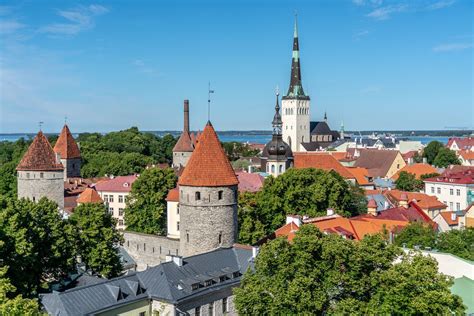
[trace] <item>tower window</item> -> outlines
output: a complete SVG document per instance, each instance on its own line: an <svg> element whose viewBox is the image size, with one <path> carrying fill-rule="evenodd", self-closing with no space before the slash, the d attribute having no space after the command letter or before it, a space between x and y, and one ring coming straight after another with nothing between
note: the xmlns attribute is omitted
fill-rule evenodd
<svg viewBox="0 0 474 316"><path fill-rule="evenodd" d="M177 231L181 230L180 229L180 224L178 220L177 222Z"/></svg>
<svg viewBox="0 0 474 316"><path fill-rule="evenodd" d="M190 239L189 234L189 233L188 231L186 234L186 239L189 244Z"/></svg>
<svg viewBox="0 0 474 316"><path fill-rule="evenodd" d="M222 200L223 196L223 191L221 190L222 191L218 191L218 199L221 200Z"/></svg>
<svg viewBox="0 0 474 316"><path fill-rule="evenodd" d="M43 178L44 177L44 173L42 171L40 174L40 178Z"/></svg>
<svg viewBox="0 0 474 316"><path fill-rule="evenodd" d="M26 173L26 177L29 178L30 178L30 173Z"/></svg>
<svg viewBox="0 0 474 316"><path fill-rule="evenodd" d="M222 232L219 232L218 241L220 245L222 242Z"/></svg>
<svg viewBox="0 0 474 316"><path fill-rule="evenodd" d="M201 195L200 192L195 192L195 200L200 200L201 199Z"/></svg>

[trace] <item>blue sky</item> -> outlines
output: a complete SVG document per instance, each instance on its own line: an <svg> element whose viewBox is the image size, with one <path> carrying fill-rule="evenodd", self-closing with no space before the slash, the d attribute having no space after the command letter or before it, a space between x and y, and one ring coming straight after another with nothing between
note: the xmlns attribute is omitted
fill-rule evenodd
<svg viewBox="0 0 474 316"><path fill-rule="evenodd" d="M455 0L388 1L383 0L269 1L96 1L92 2L60 1L2 1L0 5L0 132L34 132L38 130L38 121L44 121L43 130L58 133L67 115L72 132L120 130L134 125L144 130L178 130L182 128L182 100L190 99L192 129L202 129L207 119L207 86L210 79L214 91L211 118L217 130L271 129L276 85L285 93L289 82L294 13L298 12L303 84L305 90L311 97L311 119L320 120L326 109L331 126L337 129L343 120L347 130L393 129L402 130L437 129L473 126L473 1Z"/></svg>

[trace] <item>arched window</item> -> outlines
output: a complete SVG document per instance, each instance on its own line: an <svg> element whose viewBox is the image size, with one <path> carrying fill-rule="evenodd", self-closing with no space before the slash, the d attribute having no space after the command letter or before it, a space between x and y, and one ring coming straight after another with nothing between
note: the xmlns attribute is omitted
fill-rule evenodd
<svg viewBox="0 0 474 316"><path fill-rule="evenodd" d="M280 165L279 168L279 172L280 174L283 173L283 165Z"/></svg>
<svg viewBox="0 0 474 316"><path fill-rule="evenodd" d="M271 167L271 173L274 174L275 172L275 165L272 164Z"/></svg>

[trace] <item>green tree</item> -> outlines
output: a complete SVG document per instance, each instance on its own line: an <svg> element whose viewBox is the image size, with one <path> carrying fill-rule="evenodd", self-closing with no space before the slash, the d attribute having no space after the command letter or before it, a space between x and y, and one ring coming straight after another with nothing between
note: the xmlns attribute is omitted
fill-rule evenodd
<svg viewBox="0 0 474 316"><path fill-rule="evenodd" d="M127 200L127 205L125 211L125 219L127 226L127 230L152 234L166 234L166 197L169 190L176 187L177 179L173 170L169 168L165 169L155 168L151 168L144 171L134 183L132 187L131 192Z"/></svg>
<svg viewBox="0 0 474 316"><path fill-rule="evenodd" d="M117 231L115 219L110 214L102 203L85 203L77 207L69 220L75 228L77 232L76 239L76 244L77 251L88 268L104 277L109 278L119 275L122 270L122 265L120 261L118 250L119 243L123 240L121 233Z"/></svg>
<svg viewBox="0 0 474 316"><path fill-rule="evenodd" d="M441 142L437 141L431 141L423 150L423 157L426 158L427 158L427 162L432 165L434 161L436 156L437 156L440 149L443 148L444 148L444 146Z"/></svg>
<svg viewBox="0 0 474 316"><path fill-rule="evenodd" d="M436 262L419 254L403 255L399 248L387 244L381 236L368 236L359 243L347 240L335 234L325 235L319 231L312 225L303 225L290 244L284 237L276 239L262 246L253 270L248 270L244 276L239 288L234 289L236 307L240 315L300 315L327 314L353 315L398 314L441 314L462 313L464 309L460 298L450 293L449 287L453 284L452 279L438 273ZM398 263L393 263L396 258L400 259Z"/></svg>
<svg viewBox="0 0 474 316"><path fill-rule="evenodd" d="M413 248L414 246L429 247L434 248L436 241L436 233L434 229L430 226L424 223L414 222L405 227L395 238L395 244L399 246L404 246L409 248Z"/></svg>
<svg viewBox="0 0 474 316"><path fill-rule="evenodd" d="M10 267L6 275L10 279L18 294L22 294L26 297L35 296L45 284L47 280L56 280L67 274L74 266L74 230L61 216L55 203L43 198L37 203L24 199L19 200L11 197L0 198L0 240L4 244L0 249L0 258L4 264Z"/></svg>
<svg viewBox="0 0 474 316"><path fill-rule="evenodd" d="M421 180L415 178L417 177L413 174L405 171L401 171L403 172L400 172L399 176L395 182L396 186L396 189L404 191L414 192L422 190L424 187L424 182Z"/></svg>
<svg viewBox="0 0 474 316"><path fill-rule="evenodd" d="M434 172L436 173L432 173L424 174L420 176L420 180L424 180L430 178L439 176L441 174Z"/></svg>
<svg viewBox="0 0 474 316"><path fill-rule="evenodd" d="M246 192L239 194L238 222L239 234L238 238L240 243L247 244L255 244L259 240L265 237L266 233L264 225L259 217L259 215L255 207L257 194L250 192Z"/></svg>
<svg viewBox="0 0 474 316"><path fill-rule="evenodd" d="M452 230L438 234L437 247L440 251L447 252L468 260L474 261L474 227L467 227L460 230Z"/></svg>
<svg viewBox="0 0 474 316"><path fill-rule="evenodd" d="M4 316L15 315L28 315L26 316L40 315L39 307L37 301L32 299L26 299L19 295L14 295L16 288L11 284L10 280L6 277L6 273L9 267L5 266L0 268L0 315L6 315ZM13 297L9 297L13 295Z"/></svg>
<svg viewBox="0 0 474 316"><path fill-rule="evenodd" d="M313 216L325 215L328 208L333 208L336 213L345 216L353 216L366 212L367 202L361 189L350 184L336 172L332 171L328 172L318 169L292 169L275 178L271 177L266 179L262 190L256 194L252 203L243 199L239 205L241 209L239 219L240 230L239 234L241 243L252 243L264 231L265 235L271 233L285 222L286 214L293 214ZM258 229L254 234L253 229Z"/></svg>
<svg viewBox="0 0 474 316"><path fill-rule="evenodd" d="M459 165L460 163L459 159L457 157L455 152L447 148L442 147L438 152L432 164L438 167L445 168L451 165Z"/></svg>

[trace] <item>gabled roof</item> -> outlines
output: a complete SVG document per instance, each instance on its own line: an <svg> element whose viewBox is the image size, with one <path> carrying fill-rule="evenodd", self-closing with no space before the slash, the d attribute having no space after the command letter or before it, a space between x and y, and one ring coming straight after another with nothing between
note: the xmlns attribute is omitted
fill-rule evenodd
<svg viewBox="0 0 474 316"><path fill-rule="evenodd" d="M457 154L465 160L474 160L474 151L472 150L460 150Z"/></svg>
<svg viewBox="0 0 474 316"><path fill-rule="evenodd" d="M458 217L456 212L451 211L448 211L444 212L440 212L439 214L445 221L449 226L457 226L459 221ZM452 217L452 214L456 214L455 218L453 221Z"/></svg>
<svg viewBox="0 0 474 316"><path fill-rule="evenodd" d="M355 178L358 184L362 186L365 185L369 185L373 183L369 181L369 176L368 171L366 168L358 167L346 167L346 168Z"/></svg>
<svg viewBox="0 0 474 316"><path fill-rule="evenodd" d="M97 191L114 192L130 192L132 184L135 182L139 175L134 175L122 176L118 176L113 178L100 181L94 186Z"/></svg>
<svg viewBox="0 0 474 316"><path fill-rule="evenodd" d="M442 209L446 208L446 205L438 200L437 196L431 196L424 193L418 192L414 192L402 191L394 189L395 190L388 190L384 192L385 195L392 203L395 202L397 203L402 200L402 195L406 195L409 201L416 201L417 205L424 209Z"/></svg>
<svg viewBox="0 0 474 316"><path fill-rule="evenodd" d="M452 137L454 138L449 138L447 145L448 148L450 148L454 142L456 143L459 149L469 149L473 147L474 147L474 137L467 137L463 138L457 137Z"/></svg>
<svg viewBox="0 0 474 316"><path fill-rule="evenodd" d="M173 149L173 152L193 152L194 148L194 142L191 138L189 132L185 131L183 131L180 137L175 145Z"/></svg>
<svg viewBox="0 0 474 316"><path fill-rule="evenodd" d="M239 182L238 187L239 192L255 192L260 191L263 186L264 182L264 177L257 173L237 172L236 173Z"/></svg>
<svg viewBox="0 0 474 316"><path fill-rule="evenodd" d="M54 147L54 152L60 154L60 159L65 159L80 158L81 156L79 148L70 131L67 125L64 126L58 138Z"/></svg>
<svg viewBox="0 0 474 316"><path fill-rule="evenodd" d="M426 182L435 182L439 183L458 184L474 184L474 167L464 167L466 168L447 169L442 175L435 177L430 178L423 180ZM455 171L459 169L461 171ZM458 167L463 167L462 165Z"/></svg>
<svg viewBox="0 0 474 316"><path fill-rule="evenodd" d="M238 184L238 179L223 149L216 133L211 123L209 121L200 136L198 143L185 168L182 174L179 178L179 185L188 186L207 186L211 187L218 186L229 186Z"/></svg>
<svg viewBox="0 0 474 316"><path fill-rule="evenodd" d="M76 203L103 203L103 201L95 189L91 188L86 188L79 196L76 201L78 202Z"/></svg>
<svg viewBox="0 0 474 316"><path fill-rule="evenodd" d="M166 201L171 202L179 202L179 189L177 188L172 188L168 193L166 199Z"/></svg>
<svg viewBox="0 0 474 316"><path fill-rule="evenodd" d="M365 149L359 149L359 156L354 165L356 167L362 167L368 169L370 177L385 177L397 156L400 155L399 151L393 150L387 150Z"/></svg>
<svg viewBox="0 0 474 316"><path fill-rule="evenodd" d="M298 169L307 168L314 168L329 171L333 170L338 173L343 177L347 179L355 179L355 177L331 155L327 153L307 153L299 152L294 154L294 167Z"/></svg>
<svg viewBox="0 0 474 316"><path fill-rule="evenodd" d="M61 171L64 169L62 164L56 160L56 156L48 140L44 134L40 130L18 165L16 169L20 171Z"/></svg>
<svg viewBox="0 0 474 316"><path fill-rule="evenodd" d="M332 135L332 131L329 127L326 121L313 121L311 122L310 123L310 134L313 135Z"/></svg>
<svg viewBox="0 0 474 316"><path fill-rule="evenodd" d="M405 171L406 172L415 175L416 179L420 179L421 176L427 174L438 173L437 169L432 166L428 164L420 163L414 163L416 164L407 165L401 169L391 177L393 180L397 180L401 172Z"/></svg>

